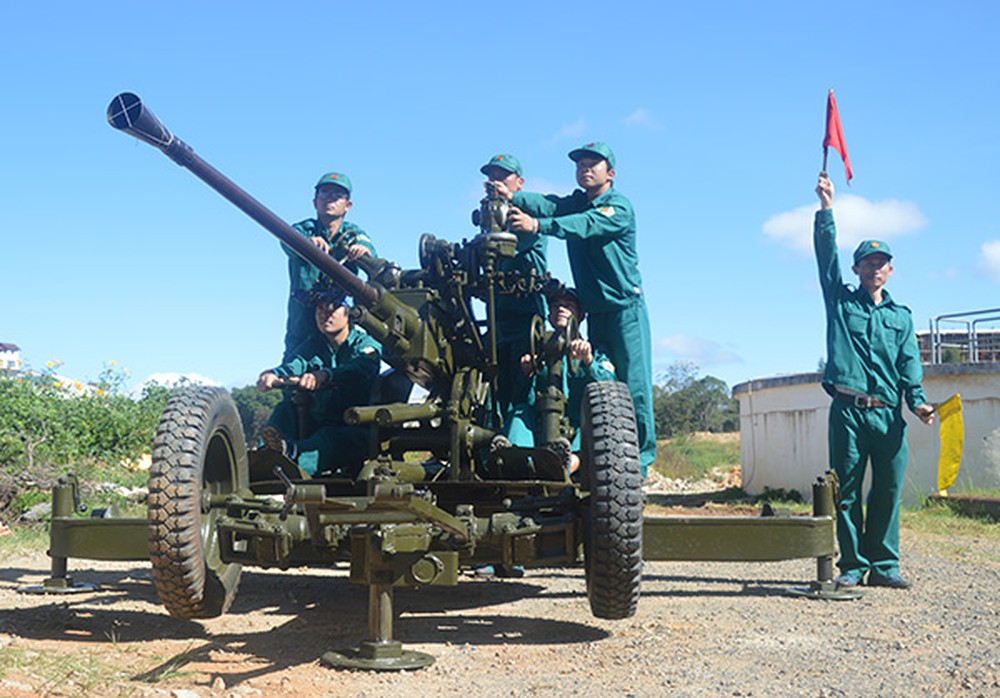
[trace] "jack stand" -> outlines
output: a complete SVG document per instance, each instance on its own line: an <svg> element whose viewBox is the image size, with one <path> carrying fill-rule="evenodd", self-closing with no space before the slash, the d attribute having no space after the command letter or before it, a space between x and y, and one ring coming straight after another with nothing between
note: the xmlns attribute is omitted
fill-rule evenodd
<svg viewBox="0 0 1000 698"><path fill-rule="evenodd" d="M18 590L18 593L39 595L46 594L70 594L99 591L99 585L88 583L76 583L72 581L72 577L67 574L67 558L61 557L52 557L51 576L45 579L41 585L32 585L23 587Z"/></svg>
<svg viewBox="0 0 1000 698"><path fill-rule="evenodd" d="M51 576L45 579L42 585L33 585L20 588L18 593L31 594L70 594L96 591L100 588L96 584L82 583L74 583L67 573L67 557L52 556ZM75 475L69 475L64 477L60 477L53 487L52 498L52 517L70 518L74 511L84 511L85 507L79 503L78 488L78 481Z"/></svg>
<svg viewBox="0 0 1000 698"><path fill-rule="evenodd" d="M392 639L393 604L393 587L391 583L377 583L369 585L369 605L368 614L370 639L362 642L358 649L325 652L322 656L322 662L330 667L379 671L394 671L420 669L431 665L435 660L434 656L420 652L403 650L400 642Z"/></svg>
<svg viewBox="0 0 1000 698"><path fill-rule="evenodd" d="M788 590L788 595L819 600L832 600L839 601L860 599L864 593L855 587L839 587L833 578L833 555L817 556L817 580L810 583L809 588L796 588ZM817 482L813 484L813 513L815 517L824 516L835 517L835 490L838 484L835 473L827 471L826 475L818 478Z"/></svg>

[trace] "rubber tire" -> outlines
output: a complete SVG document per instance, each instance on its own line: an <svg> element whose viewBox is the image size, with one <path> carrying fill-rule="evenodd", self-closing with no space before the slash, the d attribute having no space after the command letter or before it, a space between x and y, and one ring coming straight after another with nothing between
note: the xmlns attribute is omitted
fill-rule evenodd
<svg viewBox="0 0 1000 698"><path fill-rule="evenodd" d="M188 619L217 617L226 611L234 599L242 565L222 563L215 522L224 511L218 508L208 509L203 494L228 494L247 485L248 463L244 433L237 409L228 392L221 388L194 386L176 390L170 396L160 420L153 448L147 513L150 555L154 586L170 615Z"/></svg>
<svg viewBox="0 0 1000 698"><path fill-rule="evenodd" d="M587 384L581 409L581 464L584 488L589 491L584 513L584 542L587 594L593 616L604 619L623 619L634 615L638 602L642 569L642 483L636 422L632 400L627 386L621 382L607 381Z"/></svg>

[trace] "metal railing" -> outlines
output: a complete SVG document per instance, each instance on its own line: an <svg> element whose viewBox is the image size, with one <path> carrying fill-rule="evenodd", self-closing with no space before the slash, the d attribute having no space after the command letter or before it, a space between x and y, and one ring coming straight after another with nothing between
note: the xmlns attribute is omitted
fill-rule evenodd
<svg viewBox="0 0 1000 698"><path fill-rule="evenodd" d="M944 314L930 319L930 334L931 364L937 364L942 363L942 349L949 347L966 350L969 362L978 362L980 358L980 327L981 323L1000 321L1000 308ZM955 341L945 342L941 327L941 323L955 323L965 327L964 340L960 342Z"/></svg>

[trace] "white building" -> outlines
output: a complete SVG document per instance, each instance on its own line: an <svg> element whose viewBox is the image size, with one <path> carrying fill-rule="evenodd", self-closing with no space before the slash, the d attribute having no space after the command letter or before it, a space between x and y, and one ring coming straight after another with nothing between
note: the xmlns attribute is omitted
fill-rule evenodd
<svg viewBox="0 0 1000 698"><path fill-rule="evenodd" d="M20 349L16 344L0 342L0 370L19 370L22 363L20 356Z"/></svg>
<svg viewBox="0 0 1000 698"><path fill-rule="evenodd" d="M811 500L811 485L828 467L827 432L830 398L821 387L821 373L806 373L758 379L734 386L733 395L740 403L741 467L744 490L751 494L761 494L765 488L796 490ZM985 363L925 365L923 386L930 402L936 404L957 393L962 397L965 434L962 462L953 492L1000 488L1000 362ZM908 504L917 504L926 496L936 493L937 471L940 442L938 421L928 428L904 407L908 428L909 458L902 499Z"/></svg>

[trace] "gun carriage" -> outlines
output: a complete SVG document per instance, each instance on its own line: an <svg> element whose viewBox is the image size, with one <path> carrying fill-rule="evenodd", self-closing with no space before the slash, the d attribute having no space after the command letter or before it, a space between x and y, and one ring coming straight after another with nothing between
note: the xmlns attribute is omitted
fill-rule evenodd
<svg viewBox="0 0 1000 698"><path fill-rule="evenodd" d="M122 93L107 108L110 125L152 145L189 170L353 296L352 319L382 344L384 360L397 373L382 383L372 404L348 409L345 422L370 428L371 452L356 478L308 477L275 450L248 450L235 404L224 389L191 386L173 392L164 411L153 447L146 519L77 519L79 484L72 475L53 489L52 574L43 591L77 589L67 573L67 558L150 559L155 587L169 613L186 618L209 618L226 612L235 596L243 566L277 568L350 562L350 581L369 586L369 638L356 649L323 654L330 665L397 670L427 666L434 658L404 649L392 636L393 588L457 584L461 567L479 564L534 567L584 564L589 607L597 618L620 619L633 615L638 601L643 554L649 559L764 560L817 556L819 579L808 593L820 596L831 592L833 537L831 481L821 478L815 495L816 517L765 521L755 526L644 519L635 419L625 384L605 381L588 385L582 404L580 478L566 474L573 429L566 414L560 368L577 328L547 333L538 318L531 336L533 361L550 372L545 388L537 393L536 448L513 447L501 434L502 416L496 404L497 358L494 314L497 295L538 293L551 279L499 270L498 261L515 254L516 237L506 230L506 202L487 194L474 218L479 234L456 244L425 234L419 240L420 269L406 270L384 259L360 258L366 282L315 246L201 158L166 129L135 94ZM427 391L424 400L411 405L398 393L412 382Z"/></svg>

